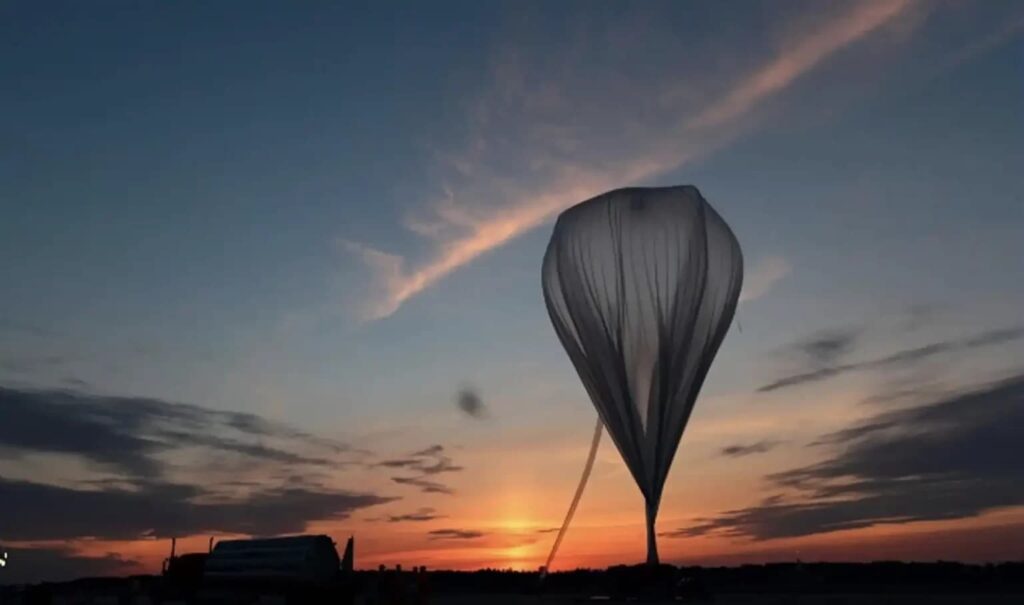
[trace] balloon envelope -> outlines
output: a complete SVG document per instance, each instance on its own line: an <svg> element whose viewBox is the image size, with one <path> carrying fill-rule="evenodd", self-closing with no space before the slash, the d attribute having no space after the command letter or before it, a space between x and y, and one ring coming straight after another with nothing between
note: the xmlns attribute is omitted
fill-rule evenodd
<svg viewBox="0 0 1024 605"><path fill-rule="evenodd" d="M645 498L649 563L658 563L654 526L665 480L704 378L734 316L742 281L742 255L734 234L694 186L630 188L611 191L567 209L558 218L543 261L543 289L547 308L556 331L612 439Z"/></svg>

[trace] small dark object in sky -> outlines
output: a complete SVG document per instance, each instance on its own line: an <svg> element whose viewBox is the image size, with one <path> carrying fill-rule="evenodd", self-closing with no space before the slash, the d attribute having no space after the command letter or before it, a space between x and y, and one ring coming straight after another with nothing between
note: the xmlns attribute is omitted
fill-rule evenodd
<svg viewBox="0 0 1024 605"><path fill-rule="evenodd" d="M486 410L485 405L477 392L469 388L465 388L459 391L456 402L459 409L464 413L472 418L479 419L486 416Z"/></svg>

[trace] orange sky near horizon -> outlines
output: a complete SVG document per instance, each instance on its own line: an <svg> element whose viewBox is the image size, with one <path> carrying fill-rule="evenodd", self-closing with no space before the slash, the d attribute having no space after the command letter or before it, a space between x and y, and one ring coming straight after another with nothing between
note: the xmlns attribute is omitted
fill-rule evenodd
<svg viewBox="0 0 1024 605"><path fill-rule="evenodd" d="M806 561L860 562L881 560L991 562L1022 559L1024 547L1024 506L993 512L973 519L876 526L797 538L756 542L715 537L681 539L659 538L659 549L663 561L675 564L712 566L801 560ZM340 553L349 535L355 536L357 569L374 569L379 565L410 567L424 565L432 569L472 570L484 568L534 571L546 560L554 534L537 534L534 527L517 528L498 525L481 528L491 533L482 539L466 542L417 539L411 532L390 530L377 524L350 525L318 524L309 528L311 533L325 533L335 540ZM603 568L611 565L640 563L645 556L644 531L642 522L612 526L574 525L568 533L553 567L554 571L581 568ZM61 544L84 556L97 557L114 553L136 561L132 573L157 573L170 551L170 539L126 541L78 541ZM177 539L177 554L206 551L210 536L191 536ZM216 536L215 540L237 538L244 536ZM43 541L32 546L52 545ZM993 544L1003 545L994 551Z"/></svg>

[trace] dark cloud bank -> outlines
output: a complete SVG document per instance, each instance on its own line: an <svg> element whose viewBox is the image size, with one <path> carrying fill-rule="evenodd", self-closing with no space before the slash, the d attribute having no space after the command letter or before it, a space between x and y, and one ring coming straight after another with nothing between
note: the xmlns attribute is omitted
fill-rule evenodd
<svg viewBox="0 0 1024 605"><path fill-rule="evenodd" d="M178 536L216 532L268 535L301 532L308 521L348 517L353 511L394 500L380 495L310 488L285 487L258 491L237 499L208 501L202 498L208 494L202 487L161 483L138 483L131 489L114 489L94 490L66 488L29 482L0 479L0 502L4 503L5 514L0 517L0 537L8 541L56 540L88 537L119 540Z"/></svg>
<svg viewBox="0 0 1024 605"><path fill-rule="evenodd" d="M861 330L850 328L837 329L819 333L807 339L793 344L791 349L811 365L827 365L836 363L843 357L851 353L861 335Z"/></svg>
<svg viewBox="0 0 1024 605"><path fill-rule="evenodd" d="M953 394L918 407L880 413L856 426L820 438L813 447L832 447L839 451L822 462L769 476L774 488L800 494L792 497L773 496L752 507L730 511L664 535L682 537L713 533L758 540L799 536L878 524L968 518L999 507L1024 505L1024 457L1021 453L1021 429L1024 425L1024 372L1012 378L968 392ZM993 333L976 343L1011 337Z"/></svg>
<svg viewBox="0 0 1024 605"><path fill-rule="evenodd" d="M474 530L456 529L439 529L427 532L431 539L449 539L466 540L479 538L487 535L483 532Z"/></svg>
<svg viewBox="0 0 1024 605"><path fill-rule="evenodd" d="M741 457L769 452L783 443L779 441L764 440L749 444L736 444L722 448L720 452L723 456L730 457Z"/></svg>
<svg viewBox="0 0 1024 605"><path fill-rule="evenodd" d="M768 392L824 380L852 372L895 368L908 366L944 354L970 351L1011 342L1024 338L1024 326L993 330L962 339L941 341L897 352L880 358L858 362L842 364L835 363L851 350L856 338L856 332L844 332L821 336L792 346L798 350L809 356L810 362L807 371L782 377L759 388L759 392Z"/></svg>
<svg viewBox="0 0 1024 605"><path fill-rule="evenodd" d="M454 494L454 490L448 486L436 480L435 476L440 474L460 472L464 470L463 466L456 465L446 453L443 445L435 445L412 453L405 457L381 461L377 466L393 469L402 469L414 474L410 476L394 476L390 479L397 484L415 487L424 493L450 495Z"/></svg>
<svg viewBox="0 0 1024 605"><path fill-rule="evenodd" d="M109 472L150 479L160 476L166 468L161 456L175 450L199 448L271 463L328 467L352 463L357 454L346 445L314 436L252 414L216 411L194 405L144 398L101 396L75 391L39 391L0 387L0 457L12 458L28 453L57 453L81 456ZM267 442L284 444L275 446Z"/></svg>
<svg viewBox="0 0 1024 605"><path fill-rule="evenodd" d="M90 538L124 540L190 535L198 533L232 533L267 535L302 532L310 521L345 518L361 509L397 499L385 495L327 487L322 480L329 478L328 471L342 465L361 464L365 454L338 442L314 436L252 414L217 411L198 406L145 398L102 396L77 391L37 390L0 387L0 457L10 465L31 454L60 454L78 457L106 478L61 485L47 484L45 478L27 480L0 476L0 541L17 559L21 577L53 579L92 574L120 573L132 563L116 557L87 558L55 548L17 548L17 542ZM259 480L216 480L208 474L214 460L225 460L260 472ZM200 451L207 466L190 469L187 482L170 478L174 453ZM454 466L441 452L423 463L420 473L440 472ZM6 573L5 583L15 576Z"/></svg>
<svg viewBox="0 0 1024 605"><path fill-rule="evenodd" d="M411 522L424 522L438 519L445 518L445 515L437 514L433 508L425 507L419 509L415 512L395 515L388 515L385 520L390 523Z"/></svg>

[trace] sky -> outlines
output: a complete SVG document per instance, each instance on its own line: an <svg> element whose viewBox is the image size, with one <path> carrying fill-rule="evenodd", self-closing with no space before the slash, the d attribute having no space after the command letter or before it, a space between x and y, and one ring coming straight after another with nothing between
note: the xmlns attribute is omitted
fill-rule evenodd
<svg viewBox="0 0 1024 605"><path fill-rule="evenodd" d="M732 227L747 267L738 315L714 362L669 475L659 517L659 551L667 563L718 564L787 560L1005 560L1024 556L1024 460L1012 454L1024 422L1024 71L1024 8L1018 2L872 1L360 3L196 2L8 2L0 5L0 526L0 544L9 553L0 583L157 571L175 536L181 551L206 549L208 539L313 532L357 540L357 565L536 569L544 560L582 471L596 415L551 326L540 290L540 261L557 213L598 193L625 186L695 185ZM614 446L606 440L554 569L638 562L644 557L643 501Z"/></svg>

